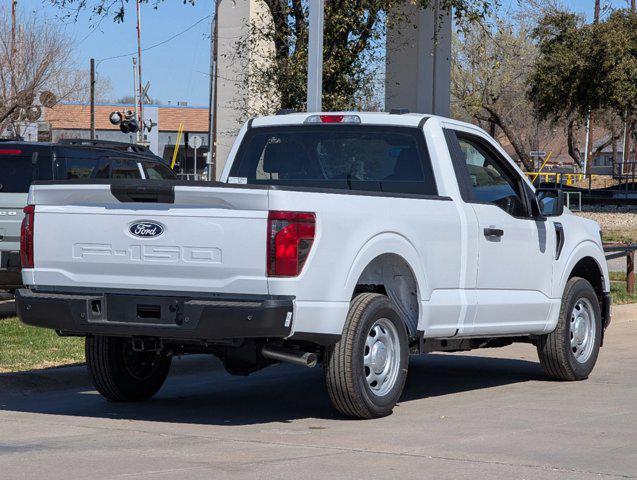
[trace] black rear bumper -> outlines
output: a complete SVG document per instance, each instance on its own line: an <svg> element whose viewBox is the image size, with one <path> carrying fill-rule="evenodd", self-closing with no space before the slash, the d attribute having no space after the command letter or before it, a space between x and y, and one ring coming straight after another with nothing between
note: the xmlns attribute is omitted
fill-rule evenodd
<svg viewBox="0 0 637 480"><path fill-rule="evenodd" d="M99 335L129 337L151 337L169 340L202 342L220 340L248 338L285 338L290 335L293 311L293 297L263 296L232 298L206 297L182 294L175 296L144 292L122 293L66 293L53 293L21 289L16 292L17 313L25 324L53 329L64 335Z"/></svg>

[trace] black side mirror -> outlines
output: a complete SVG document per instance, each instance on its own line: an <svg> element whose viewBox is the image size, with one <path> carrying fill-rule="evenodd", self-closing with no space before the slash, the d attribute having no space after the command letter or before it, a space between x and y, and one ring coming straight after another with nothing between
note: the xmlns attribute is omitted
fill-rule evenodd
<svg viewBox="0 0 637 480"><path fill-rule="evenodd" d="M564 210L564 191L560 189L542 188L536 190L535 195L539 212L540 215L544 217L553 217L562 215Z"/></svg>

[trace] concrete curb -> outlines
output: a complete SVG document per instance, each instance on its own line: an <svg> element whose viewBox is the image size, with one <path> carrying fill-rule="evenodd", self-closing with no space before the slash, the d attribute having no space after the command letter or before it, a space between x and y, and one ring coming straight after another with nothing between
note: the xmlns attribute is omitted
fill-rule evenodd
<svg viewBox="0 0 637 480"><path fill-rule="evenodd" d="M612 305L612 315L611 328L613 323L625 323L637 321L637 303L631 303L633 304L617 305Z"/></svg>
<svg viewBox="0 0 637 480"><path fill-rule="evenodd" d="M82 388L86 387L93 388L85 364L72 365L36 370L0 374L0 395L14 393L26 394L36 392L55 391ZM222 364L215 357L208 355L191 355L178 358L174 358L169 376L181 376L188 375L203 371L209 372L223 369Z"/></svg>

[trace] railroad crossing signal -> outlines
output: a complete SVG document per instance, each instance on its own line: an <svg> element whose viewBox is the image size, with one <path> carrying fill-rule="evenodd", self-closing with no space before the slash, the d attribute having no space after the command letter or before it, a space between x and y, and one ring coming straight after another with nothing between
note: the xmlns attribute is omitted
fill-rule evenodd
<svg viewBox="0 0 637 480"><path fill-rule="evenodd" d="M124 113L117 111L112 112L109 116L109 121L114 125L118 125L122 133L136 133L139 129L139 125L136 119L133 111L129 110Z"/></svg>

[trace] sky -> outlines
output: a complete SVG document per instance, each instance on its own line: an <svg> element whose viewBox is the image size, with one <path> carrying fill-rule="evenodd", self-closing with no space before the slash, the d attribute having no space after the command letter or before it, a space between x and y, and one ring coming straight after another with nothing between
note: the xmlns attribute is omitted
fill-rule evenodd
<svg viewBox="0 0 637 480"><path fill-rule="evenodd" d="M141 6L142 29L142 48L149 48L142 53L144 83L150 81L149 95L163 103L183 101L195 106L207 106L210 51L210 21L213 8L213 0L197 0L194 5L178 0L163 0L156 9L152 1ZM113 99L133 95L132 56L136 54L137 45L136 41L134 0L127 2L127 14L123 23L116 23L110 18L91 18L91 11L85 11L75 20L66 16L70 12L51 5L50 0L18 0L19 10L26 14L33 12L49 21L58 23L73 40L78 69L88 69L89 58L95 58L98 77L106 77L112 86L109 97ZM594 0L561 0L568 8L592 18ZM503 8L515 8L519 0L500 0ZM618 8L626 6L626 0L607 0L602 3L609 3Z"/></svg>

